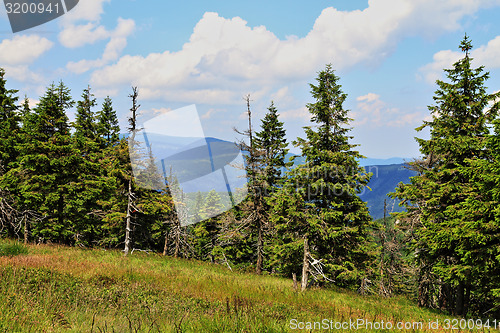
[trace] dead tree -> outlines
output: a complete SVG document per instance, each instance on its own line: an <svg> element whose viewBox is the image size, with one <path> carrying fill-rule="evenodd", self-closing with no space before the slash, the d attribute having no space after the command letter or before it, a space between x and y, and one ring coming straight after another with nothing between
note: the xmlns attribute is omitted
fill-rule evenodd
<svg viewBox="0 0 500 333"><path fill-rule="evenodd" d="M302 271L301 290L301 291L305 291L307 288L309 273L309 256L310 256L308 240L307 236L304 236L304 240L303 244L304 250L304 254Z"/></svg>
<svg viewBox="0 0 500 333"><path fill-rule="evenodd" d="M246 158L247 163L248 185L249 183L248 189L250 201L245 206L249 213L249 217L247 221L250 228L255 230L257 235L256 250L257 257L255 270L256 274L262 275L264 238L265 211L264 196L264 188L259 179L259 175L261 171L259 167L259 159L264 152L262 152L255 148L253 140L252 115L250 104L250 96L248 93L244 99L246 103L248 120L248 129L242 132L235 129L236 133L243 135L248 138L249 143L248 144L243 140L239 141L240 150L248 152L248 156Z"/></svg>
<svg viewBox="0 0 500 333"><path fill-rule="evenodd" d="M134 204L135 198L134 194L132 190L133 175L132 170L130 170L131 174L129 176L127 196L127 209L126 218L125 239L125 243L124 254L126 257L129 253L131 244L131 227L132 211L137 209ZM132 154L136 153L137 142L135 141L135 137L137 129L137 113L140 106L137 104L138 92L138 87L132 87L133 92L129 96L132 100L132 108L129 110L133 113L128 119L130 127L128 129L130 134L129 143L129 150ZM131 160L135 159L131 155Z"/></svg>

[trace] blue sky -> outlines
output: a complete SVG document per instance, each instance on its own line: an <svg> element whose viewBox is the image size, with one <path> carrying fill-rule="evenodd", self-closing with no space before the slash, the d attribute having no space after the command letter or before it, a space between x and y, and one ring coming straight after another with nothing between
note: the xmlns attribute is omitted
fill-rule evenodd
<svg viewBox="0 0 500 333"><path fill-rule="evenodd" d="M348 97L345 106L354 120L352 134L360 152L371 158L404 157L418 157L419 153L414 137L426 137L426 132L417 133L414 129L430 116L426 106L433 104L432 96L436 89L435 80L443 78L443 68L449 68L461 55L457 47L466 31L475 47L472 53L475 66L484 65L492 77L487 83L490 93L500 89L500 0L398 0L342 1L338 0L300 1L191 1L177 2L153 0L81 0L77 7L62 17L41 26L15 34L11 32L5 9L0 7L0 66L6 69L9 88L19 89L21 97L26 94L34 105L50 83L61 80L69 86L76 100L89 83L100 104L107 95L111 96L123 128L130 108L129 94L133 85L139 87L142 119L146 121L163 112L192 104L197 106L206 135L231 140L238 138L231 128L244 129L246 124L244 95L251 94L255 125L273 100L280 113L290 140L304 136L302 127L310 125L306 104L312 102L308 86L327 62L332 64Z"/></svg>

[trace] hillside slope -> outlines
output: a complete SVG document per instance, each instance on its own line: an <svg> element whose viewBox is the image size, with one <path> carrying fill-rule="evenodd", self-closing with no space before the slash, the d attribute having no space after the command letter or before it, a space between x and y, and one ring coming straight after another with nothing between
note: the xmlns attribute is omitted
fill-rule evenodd
<svg viewBox="0 0 500 333"><path fill-rule="evenodd" d="M40 246L28 246L28 254L0 257L0 332L294 332L302 323L315 322L331 325L359 320L381 322L422 324L425 329L429 320L444 320L444 316L419 308L405 298L382 299L376 296L362 296L346 291L314 288L304 293L294 291L291 280L275 277L233 272L226 267L190 260L167 258L156 255L135 252L125 259L119 251L89 250L44 245Z"/></svg>
<svg viewBox="0 0 500 333"><path fill-rule="evenodd" d="M383 217L384 211L384 200L387 199L387 213L404 211L404 207L399 207L399 201L391 198L387 196L388 193L393 192L400 182L409 183L411 177L416 175L416 172L407 169L404 164L394 164L390 165L382 165L366 166L367 173L372 171L373 175L368 185L372 191L366 191L359 196L362 200L366 201L371 215L375 219L379 219Z"/></svg>

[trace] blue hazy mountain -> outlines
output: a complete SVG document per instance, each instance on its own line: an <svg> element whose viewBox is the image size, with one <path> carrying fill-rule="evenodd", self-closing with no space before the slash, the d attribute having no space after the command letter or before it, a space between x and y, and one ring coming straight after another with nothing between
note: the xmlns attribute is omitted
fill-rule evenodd
<svg viewBox="0 0 500 333"><path fill-rule="evenodd" d="M382 159L370 158L360 159L359 162L361 166L385 165L399 164L403 164L411 160L412 159L408 158L392 157L394 158Z"/></svg>
<svg viewBox="0 0 500 333"><path fill-rule="evenodd" d="M188 192L200 191L200 186L207 191L213 188L221 192L228 190L223 184L219 184L216 175L212 172L231 164L240 151L235 143L211 137L204 138L188 137L174 137L151 133L147 133L145 138L142 133L137 135L137 140L144 143L148 142L154 152L159 168L163 168L161 163L172 166L180 182L185 182L187 186L183 189ZM404 208L399 206L399 202L388 197L387 194L394 191L399 182L408 183L415 172L408 170L404 163L407 159L396 157L387 159L376 159L368 158L360 160L360 165L373 175L368 185L372 191L365 190L359 197L366 202L372 217L376 219L383 217L384 209L384 199L387 200L387 213L404 211ZM235 167L234 173L229 172L227 176L233 178L234 183L239 187L243 187L247 181ZM286 157L287 161L294 156L294 166L305 163L304 157L289 153ZM194 180L200 177L204 177L204 183L200 184ZM168 173L168 169L163 172Z"/></svg>
<svg viewBox="0 0 500 333"><path fill-rule="evenodd" d="M387 213L404 211L404 207L399 207L399 201L391 198L387 194L393 192L400 182L406 183L410 183L410 177L415 176L416 172L410 170L405 167L406 163L409 159L396 157L387 159L378 159L368 158L360 160L360 165L364 167L367 172L372 172L373 175L368 185L371 189L370 192L367 188L359 197L367 203L371 216L375 219L382 218L384 213L384 200L387 200ZM306 158L296 155L288 153L287 159L294 157L294 166L304 163Z"/></svg>
<svg viewBox="0 0 500 333"><path fill-rule="evenodd" d="M378 165L365 166L365 171L373 173L373 175L368 185L372 191L367 190L360 195L360 198L367 203L371 216L375 219L383 218L384 212L384 200L387 200L387 213L404 211L404 208L399 206L399 200L392 199L386 195L394 190L400 182L406 183L410 183L410 177L415 176L417 172L407 169L406 164L400 163L402 164Z"/></svg>
<svg viewBox="0 0 500 333"><path fill-rule="evenodd" d="M149 157L148 151L150 150L159 174L167 178L172 174L178 182L182 184L182 189L185 193L196 192L208 192L213 189L220 192L242 188L246 183L246 178L240 175L245 172L243 167L239 169L232 165L242 161L239 148L235 143L210 137L203 138L197 137L187 137L171 136L155 133L139 131L134 138L137 143L136 165L147 165L146 161ZM162 181L154 184L154 188L162 187Z"/></svg>

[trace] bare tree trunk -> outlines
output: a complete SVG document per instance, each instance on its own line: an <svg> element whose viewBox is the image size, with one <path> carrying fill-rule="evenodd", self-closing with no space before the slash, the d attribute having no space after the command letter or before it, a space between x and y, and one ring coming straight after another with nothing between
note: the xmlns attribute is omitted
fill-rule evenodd
<svg viewBox="0 0 500 333"><path fill-rule="evenodd" d="M262 274L263 254L263 243L262 226L262 222L259 218L258 225L258 232L257 249L257 253L256 274L258 274L258 275Z"/></svg>
<svg viewBox="0 0 500 333"><path fill-rule="evenodd" d="M132 116L127 119L130 125L128 129L131 136L129 140L129 148L135 149L135 138L137 127L137 112L140 106L137 103L138 91L137 87L132 87L133 92L129 96L132 100L132 108L129 110L132 112ZM124 254L126 256L128 255L130 250L131 236L131 211L133 207L132 179L133 175L133 171L131 169L131 173L128 186L128 199L126 221L125 245Z"/></svg>
<svg viewBox="0 0 500 333"><path fill-rule="evenodd" d="M178 258L179 257L180 247L180 238L181 230L180 221L177 221L175 228L174 227L175 233L175 245L174 254L174 258Z"/></svg>
<svg viewBox="0 0 500 333"><path fill-rule="evenodd" d="M127 207L126 224L125 243L124 254L126 257L129 253L130 249L130 245L131 219L132 199L132 179L129 179L128 194L128 203Z"/></svg>
<svg viewBox="0 0 500 333"><path fill-rule="evenodd" d="M380 277L379 294L383 296L386 296L386 291L384 283L384 268L385 246L385 234L386 230L385 229L387 225L386 222L386 201L384 198L384 218L383 216L384 229L380 234L381 247L380 260L379 266L380 272Z"/></svg>
<svg viewBox="0 0 500 333"><path fill-rule="evenodd" d="M292 273L293 285L293 289L296 291L298 287L297 282L297 280L296 273Z"/></svg>
<svg viewBox="0 0 500 333"><path fill-rule="evenodd" d="M168 253L168 230L165 234L164 247L163 252L163 256L166 256Z"/></svg>
<svg viewBox="0 0 500 333"><path fill-rule="evenodd" d="M27 244L28 242L28 219L25 213L24 218L24 244Z"/></svg>
<svg viewBox="0 0 500 333"><path fill-rule="evenodd" d="M304 291L307 287L308 280L309 266L309 259L308 261L309 253L309 248L308 239L306 235L304 238L304 255L303 264L302 275L301 290Z"/></svg>

